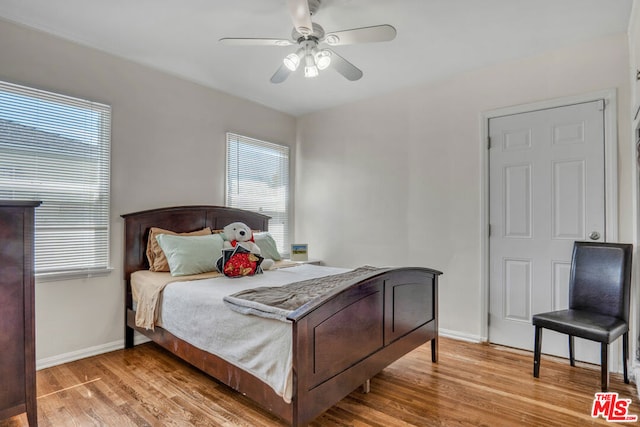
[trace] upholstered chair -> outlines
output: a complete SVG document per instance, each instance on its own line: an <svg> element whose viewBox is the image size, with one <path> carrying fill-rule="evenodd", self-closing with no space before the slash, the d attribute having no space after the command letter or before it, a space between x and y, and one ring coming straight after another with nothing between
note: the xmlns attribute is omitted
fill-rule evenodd
<svg viewBox="0 0 640 427"><path fill-rule="evenodd" d="M535 327L533 376L539 378L543 328L567 334L569 339L569 357L571 366L575 366L574 355L574 336L601 343L601 389L606 392L609 386L608 365L608 345L623 336L623 370L625 383L629 383L627 369L629 338L628 340L632 253L632 245L626 244L591 242L574 242L569 287L569 309L534 314L532 322Z"/></svg>

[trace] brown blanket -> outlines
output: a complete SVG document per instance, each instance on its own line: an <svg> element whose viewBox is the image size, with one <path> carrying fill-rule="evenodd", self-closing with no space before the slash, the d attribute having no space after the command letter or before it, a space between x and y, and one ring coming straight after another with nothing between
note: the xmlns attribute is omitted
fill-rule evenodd
<svg viewBox="0 0 640 427"><path fill-rule="evenodd" d="M313 302L339 287L345 288L388 269L364 266L345 273L306 280L276 287L262 287L243 291L224 297L224 302L233 310L244 314L248 314L285 321L289 314L308 303Z"/></svg>

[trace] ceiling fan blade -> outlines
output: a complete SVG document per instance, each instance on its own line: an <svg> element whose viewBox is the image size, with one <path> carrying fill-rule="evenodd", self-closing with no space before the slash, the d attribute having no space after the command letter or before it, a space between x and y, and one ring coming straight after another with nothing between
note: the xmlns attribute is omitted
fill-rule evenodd
<svg viewBox="0 0 640 427"><path fill-rule="evenodd" d="M304 36L306 36L312 33L313 29L309 7L308 0L288 0L289 14L290 12L294 26L298 32Z"/></svg>
<svg viewBox="0 0 640 427"><path fill-rule="evenodd" d="M331 46L364 43L388 41L393 40L397 33L394 27L390 25L379 25L377 26L365 27L341 31L325 34L324 41Z"/></svg>
<svg viewBox="0 0 640 427"><path fill-rule="evenodd" d="M275 84L284 82L291 73L292 71L283 64L282 64L274 74L271 78L270 81Z"/></svg>
<svg viewBox="0 0 640 427"><path fill-rule="evenodd" d="M255 38L222 38L218 41L226 45L239 46L288 46L293 44L293 42L289 40L283 39L256 38Z"/></svg>
<svg viewBox="0 0 640 427"><path fill-rule="evenodd" d="M330 66L346 78L351 81L355 81L359 79L363 76L363 72L358 68L354 65L330 49L325 49L331 53L331 61Z"/></svg>

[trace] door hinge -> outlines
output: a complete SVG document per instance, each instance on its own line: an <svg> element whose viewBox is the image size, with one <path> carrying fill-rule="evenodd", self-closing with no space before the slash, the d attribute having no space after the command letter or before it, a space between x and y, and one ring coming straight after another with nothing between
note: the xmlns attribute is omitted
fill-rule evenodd
<svg viewBox="0 0 640 427"><path fill-rule="evenodd" d="M490 238L491 234L491 224L488 224L488 235Z"/></svg>
<svg viewBox="0 0 640 427"><path fill-rule="evenodd" d="M487 149L491 149L491 138L489 135L487 138Z"/></svg>

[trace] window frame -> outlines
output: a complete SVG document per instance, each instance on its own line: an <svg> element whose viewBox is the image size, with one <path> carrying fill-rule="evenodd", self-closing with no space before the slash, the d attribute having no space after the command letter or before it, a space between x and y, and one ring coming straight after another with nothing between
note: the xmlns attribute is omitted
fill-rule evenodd
<svg viewBox="0 0 640 427"><path fill-rule="evenodd" d="M270 217L269 224L269 231L278 243L280 255L287 259L290 253L291 233L291 191L292 187L291 180L291 149L288 145L275 143L246 136L231 132L226 132L225 185L225 206L253 211L264 214ZM239 144L246 144L259 149L273 150L273 153L279 153L280 159L285 158L284 166L285 166L286 179L281 181L286 181L286 191L284 203L285 214L284 217L285 222L282 233L282 240L275 231L275 223L279 220L277 215L273 215L269 210L265 210L255 206L248 207L244 204L240 203L234 203L230 193L232 168L237 170L237 166L231 167L230 160L230 146L232 143ZM282 169L282 163L278 166Z"/></svg>
<svg viewBox="0 0 640 427"><path fill-rule="evenodd" d="M111 107L104 104L0 80L0 153L5 155L4 163L0 161L0 198L10 200L38 200L44 202L35 212L35 277L39 282L106 275L111 271L111 226L110 222L111 175ZM38 266L39 257L43 264Z"/></svg>

